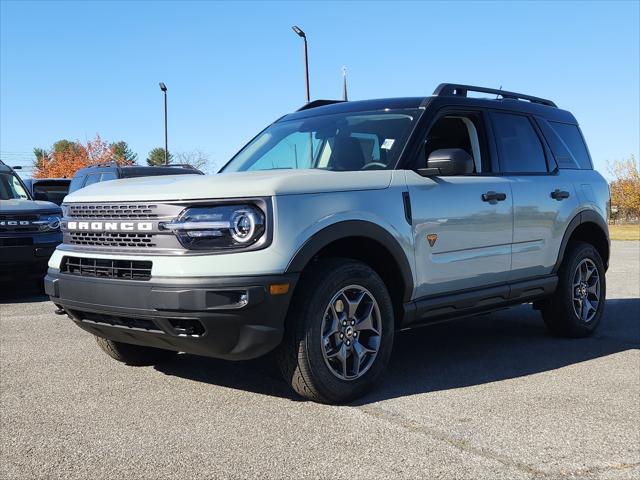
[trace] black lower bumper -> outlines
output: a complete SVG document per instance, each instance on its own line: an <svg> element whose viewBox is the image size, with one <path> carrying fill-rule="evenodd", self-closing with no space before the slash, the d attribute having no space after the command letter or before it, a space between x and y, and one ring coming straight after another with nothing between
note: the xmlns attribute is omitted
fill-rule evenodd
<svg viewBox="0 0 640 480"><path fill-rule="evenodd" d="M281 275L252 277L200 278L153 278L149 281L134 281L86 277L66 274L50 269L45 279L45 290L55 304L61 306L78 326L95 335L121 342L168 349L232 360L241 360L259 357L276 347L282 339L284 323L297 275ZM271 295L269 285L289 283L287 294Z"/></svg>
<svg viewBox="0 0 640 480"><path fill-rule="evenodd" d="M12 245L3 243L0 249L0 278L11 277L18 275L39 275L41 278L46 273L48 260L60 242L28 244L26 245Z"/></svg>

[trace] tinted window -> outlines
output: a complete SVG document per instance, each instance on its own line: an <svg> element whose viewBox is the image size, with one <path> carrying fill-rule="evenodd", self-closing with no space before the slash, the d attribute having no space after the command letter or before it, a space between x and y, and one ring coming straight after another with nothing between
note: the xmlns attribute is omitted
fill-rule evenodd
<svg viewBox="0 0 640 480"><path fill-rule="evenodd" d="M33 187L33 193L35 198L49 201L60 205L67 194L69 185L65 182L36 182Z"/></svg>
<svg viewBox="0 0 640 480"><path fill-rule="evenodd" d="M29 199L28 193L23 187L17 177L9 173L0 173L0 200L23 199Z"/></svg>
<svg viewBox="0 0 640 480"><path fill-rule="evenodd" d="M100 174L91 174L93 175L88 175L84 187L85 187L98 182L100 181Z"/></svg>
<svg viewBox="0 0 640 480"><path fill-rule="evenodd" d="M108 173L103 173L100 180L101 182L106 181L113 180L117 179L117 175L113 172L106 172Z"/></svg>
<svg viewBox="0 0 640 480"><path fill-rule="evenodd" d="M79 176L74 176L71 181L69 188L69 193L71 193L81 188L82 188L85 177L86 178L83 174Z"/></svg>
<svg viewBox="0 0 640 480"><path fill-rule="evenodd" d="M582 136L577 126L576 125L553 122L548 122L556 133L557 133L564 145L571 154L575 163L572 167L565 167L568 168L591 169L592 168L590 158Z"/></svg>
<svg viewBox="0 0 640 480"><path fill-rule="evenodd" d="M503 172L516 173L532 173L547 172L547 166L543 149L539 139L529 119L524 116L500 113L494 113L492 116L497 144L499 149L501 168Z"/></svg>

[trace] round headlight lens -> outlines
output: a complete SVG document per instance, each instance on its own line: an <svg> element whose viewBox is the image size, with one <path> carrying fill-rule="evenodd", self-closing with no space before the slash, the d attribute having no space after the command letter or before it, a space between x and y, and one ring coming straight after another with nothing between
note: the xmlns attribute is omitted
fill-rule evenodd
<svg viewBox="0 0 640 480"><path fill-rule="evenodd" d="M236 242L245 243L251 240L254 234L258 220L253 212L246 210L237 210L234 214L231 220L231 236Z"/></svg>

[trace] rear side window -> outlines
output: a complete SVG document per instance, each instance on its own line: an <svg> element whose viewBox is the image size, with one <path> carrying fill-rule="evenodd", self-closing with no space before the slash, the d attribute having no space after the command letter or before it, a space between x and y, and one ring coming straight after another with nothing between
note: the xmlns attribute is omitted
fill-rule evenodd
<svg viewBox="0 0 640 480"><path fill-rule="evenodd" d="M502 113L493 113L492 117L496 141L498 145L501 169L504 173L546 173L548 170L543 148L539 138L528 117L518 115Z"/></svg>
<svg viewBox="0 0 640 480"><path fill-rule="evenodd" d="M549 121L549 124L562 142L572 158L571 165L564 165L559 162L559 167L564 168L591 169L592 166L589 154L583 138L577 125L554 122Z"/></svg>

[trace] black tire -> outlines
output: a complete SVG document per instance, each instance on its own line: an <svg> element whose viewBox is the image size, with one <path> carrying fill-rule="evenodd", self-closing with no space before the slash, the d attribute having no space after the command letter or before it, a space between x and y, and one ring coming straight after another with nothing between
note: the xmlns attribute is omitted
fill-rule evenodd
<svg viewBox="0 0 640 480"><path fill-rule="evenodd" d="M294 295L287 319L285 337L277 353L280 369L285 379L298 394L307 399L323 403L346 403L362 395L371 388L383 373L388 363L392 350L394 331L394 317L392 301L385 284L376 272L364 263L348 259L329 259L319 261L303 273ZM330 302L341 290L354 285L364 288L374 301L369 304L377 303L379 320L376 337L377 353L371 357L363 356L369 361L367 369L363 368L361 376L348 380L340 378L333 373L325 358L322 327L326 312ZM353 366L356 343L361 342L366 335L363 330L359 332L361 338L353 342L350 358Z"/></svg>
<svg viewBox="0 0 640 480"><path fill-rule="evenodd" d="M101 349L108 355L114 359L125 364L135 366L145 366L158 364L173 359L178 352L151 347L147 347L124 343L111 340L95 336L96 340Z"/></svg>
<svg viewBox="0 0 640 480"><path fill-rule="evenodd" d="M601 320L604 310L606 294L606 281L604 264L597 250L593 245L583 242L573 242L567 248L563 262L558 272L559 278L558 286L553 296L545 303L541 310L544 322L549 330L555 334L566 337L577 338L590 336L595 331ZM585 321L576 313L576 309L580 310L581 303L574 302L574 280L578 267L586 261L595 266L599 280L599 290L597 307L589 320Z"/></svg>

